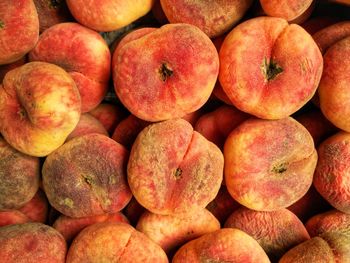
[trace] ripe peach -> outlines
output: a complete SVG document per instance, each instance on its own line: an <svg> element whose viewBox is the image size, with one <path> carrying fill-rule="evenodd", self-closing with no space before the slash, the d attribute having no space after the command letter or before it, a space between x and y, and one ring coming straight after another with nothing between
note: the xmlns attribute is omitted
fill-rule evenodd
<svg viewBox="0 0 350 263"><path fill-rule="evenodd" d="M33 48L38 40L39 36L39 21L37 12L33 0L2 0L0 4L0 37L1 41L0 44L0 65L12 63L21 58Z"/></svg>
<svg viewBox="0 0 350 263"><path fill-rule="evenodd" d="M264 212L254 211L244 207L242 207L232 213L225 223L225 227L236 228L241 230L253 237L261 246L273 262L278 259L287 251L291 248L311 238L310 237L302 222L298 218L295 214L286 209L282 209L270 212Z"/></svg>
<svg viewBox="0 0 350 263"><path fill-rule="evenodd" d="M297 111L311 99L317 88L321 77L323 65L322 55L312 37L301 27L295 24L289 25L286 20L280 18L266 17L258 17L246 21L235 27L226 37L220 49L220 67L219 80L226 94L234 105L241 110L263 119L280 119L288 116Z"/></svg>
<svg viewBox="0 0 350 263"><path fill-rule="evenodd" d="M257 241L241 230L228 228L224 228L204 235L183 245L177 252L174 257L172 263L182 263L189 262L193 263L208 262L239 262L262 263L269 263L270 261L268 257Z"/></svg>
<svg viewBox="0 0 350 263"><path fill-rule="evenodd" d="M40 168L39 158L29 156L17 151L12 147L0 136L0 207L0 211L19 208L31 200L39 188Z"/></svg>
<svg viewBox="0 0 350 263"><path fill-rule="evenodd" d="M82 112L88 112L97 106L102 100L107 92L110 70L111 55L105 40L96 32L80 25L76 23L61 23L53 26L41 34L38 42L34 49L30 52L29 57L31 61L44 61L58 65L67 70L74 80L80 92L82 103Z"/></svg>
<svg viewBox="0 0 350 263"><path fill-rule="evenodd" d="M299 24L307 20L311 15L315 5L316 0L284 0L280 1L274 0L260 0L260 3L264 11L268 16L279 17L285 19L290 22Z"/></svg>
<svg viewBox="0 0 350 263"><path fill-rule="evenodd" d="M43 177L43 186L51 205L63 214L67 216L76 218L117 212L124 208L131 198L131 193L126 181L126 165L128 154L125 148L106 136L99 134L88 134L73 139L66 143L47 157L44 163L42 171Z"/></svg>
<svg viewBox="0 0 350 263"><path fill-rule="evenodd" d="M20 208L17 210L19 211L25 215L31 220L29 221L36 222L45 223L48 216L48 202L45 193L41 190L39 188L39 190L30 201Z"/></svg>
<svg viewBox="0 0 350 263"><path fill-rule="evenodd" d="M279 120L272 120L250 119L245 121L231 132L226 141L224 146L225 168L225 180L228 191L234 199L243 205L251 209L261 211L272 211L287 207L301 198L311 186L313 174L317 163L317 155L312 138L308 131L300 123L289 117Z"/></svg>
<svg viewBox="0 0 350 263"><path fill-rule="evenodd" d="M189 241L203 235L220 229L220 223L207 209L201 209L194 212L177 215L158 215L147 211L142 215L137 224L136 229L143 233L161 247L167 254L174 252L175 249Z"/></svg>
<svg viewBox="0 0 350 263"><path fill-rule="evenodd" d="M66 22L71 20L71 16L65 1L59 0L33 0L37 10L39 19L39 26L40 32L42 32L52 26L59 23Z"/></svg>
<svg viewBox="0 0 350 263"><path fill-rule="evenodd" d="M90 114L88 113L83 113L85 114L81 114L80 119L77 125L73 131L71 132L67 138L67 141L79 136L81 136L92 133L96 133L108 136L108 132L107 131L100 121L98 120Z"/></svg>
<svg viewBox="0 0 350 263"><path fill-rule="evenodd" d="M97 31L113 31L128 25L134 21L148 13L151 10L154 0L136 0L132 1L126 0L92 0L88 1L82 0L66 0L70 11L74 17L79 23Z"/></svg>
<svg viewBox="0 0 350 263"><path fill-rule="evenodd" d="M178 0L160 0L162 8L166 16L171 23L182 23L193 24L199 28L211 38L214 37L220 36L234 26L244 15L253 2L252 0L237 0L233 1L223 0L200 1Z"/></svg>
<svg viewBox="0 0 350 263"><path fill-rule="evenodd" d="M88 262L92 263L105 262L116 263L120 262L127 263L167 263L168 261L166 254L159 246L142 233L136 230L130 225L122 223L103 222L105 223L97 223L83 229L75 239L69 249L67 256L66 263L73 263Z"/></svg>
<svg viewBox="0 0 350 263"><path fill-rule="evenodd" d="M201 135L193 130L191 124L182 119L174 119L149 125L140 132L133 145L131 151L128 164L128 181L132 192L139 203L151 212L158 214L172 214L189 212L201 208L205 208L208 203L214 199L218 192L222 181L223 173L223 155L217 146L207 140Z"/></svg>
<svg viewBox="0 0 350 263"><path fill-rule="evenodd" d="M27 223L23 224L11 225L0 228L0 257L2 262L11 263L64 263L67 249L65 241L61 234L51 227L40 223Z"/></svg>
<svg viewBox="0 0 350 263"><path fill-rule="evenodd" d="M350 134L345 132L339 132L326 140L319 146L318 151L319 157L313 180L314 185L317 190L332 206L345 213L350 213L350 175L347 170L350 169Z"/></svg>
<svg viewBox="0 0 350 263"><path fill-rule="evenodd" d="M59 232L60 232L67 242L69 243L86 227L96 223L103 222L119 222L128 223L127 218L123 214L118 212L118 213L98 215L98 216L83 217L79 218L73 218L62 215L58 217L54 223L53 222L53 227Z"/></svg>
<svg viewBox="0 0 350 263"><path fill-rule="evenodd" d="M72 131L78 123L80 115L81 102L78 90L73 80L68 73L61 68L52 64L41 62L32 62L26 64L7 73L4 79L3 86L0 86L0 131L8 143L18 150L29 155L36 156L46 156L63 144L67 137Z"/></svg>
<svg viewBox="0 0 350 263"><path fill-rule="evenodd" d="M139 118L148 121L158 121L180 117L197 110L207 101L214 87L218 74L219 62L217 53L213 44L207 36L196 27L186 24L167 24L162 27L129 42L116 49L114 53L112 66L115 91L120 100L130 112Z"/></svg>
<svg viewBox="0 0 350 263"><path fill-rule="evenodd" d="M7 211L0 211L0 227L7 226L5 225L21 224L26 223L31 221L28 217L19 211L17 210L9 210Z"/></svg>

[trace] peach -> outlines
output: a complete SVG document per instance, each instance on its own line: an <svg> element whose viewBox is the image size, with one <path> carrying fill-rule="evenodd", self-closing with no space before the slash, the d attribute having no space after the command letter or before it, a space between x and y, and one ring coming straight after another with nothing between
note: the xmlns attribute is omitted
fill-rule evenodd
<svg viewBox="0 0 350 263"><path fill-rule="evenodd" d="M96 223L103 222L121 222L128 223L127 218L123 214L118 212L118 213L98 215L98 216L83 217L79 218L73 218L62 215L58 217L59 218L53 223L53 227L59 232L60 232L67 242L69 243L86 227Z"/></svg>
<svg viewBox="0 0 350 263"><path fill-rule="evenodd" d="M82 112L88 112L97 106L103 99L107 91L110 74L110 69L111 55L108 46L102 37L96 32L80 25L76 23L61 23L53 26L41 34L39 40L34 49L30 53L28 58L32 61L43 61L55 64L62 67L69 73L74 80L80 92L82 103Z"/></svg>
<svg viewBox="0 0 350 263"><path fill-rule="evenodd" d="M346 214L337 210L332 210L327 212L320 214L314 216L307 221L305 225L309 233L312 237L320 235L324 233L331 232L340 232L346 234L349 232L350 226L350 214Z"/></svg>
<svg viewBox="0 0 350 263"><path fill-rule="evenodd" d="M350 34L348 37L331 46L324 55L324 70L318 91L321 109L326 118L332 122L335 126L343 130L350 132L350 125L347 120L350 115L350 108L348 105L348 101L350 97L350 92L348 88L350 83L350 80L347 73L350 69Z"/></svg>
<svg viewBox="0 0 350 263"><path fill-rule="evenodd" d="M316 0L284 0L280 1L274 0L260 0L260 3L265 13L269 16L282 18L292 23L297 23L299 24L307 20L311 15L315 5Z"/></svg>
<svg viewBox="0 0 350 263"><path fill-rule="evenodd" d="M142 120L131 114L125 119L120 122L116 127L111 138L124 146L128 149L130 149L139 133L142 130L150 124L149 122Z"/></svg>
<svg viewBox="0 0 350 263"><path fill-rule="evenodd" d="M40 223L24 223L26 224L21 224L6 226L0 228L0 257L2 262L11 263L64 263L67 249L66 243L61 234L51 227Z"/></svg>
<svg viewBox="0 0 350 263"><path fill-rule="evenodd" d="M259 211L271 211L281 209L289 206L298 200L305 194L312 184L312 180L317 161L317 155L311 135L302 125L290 117L279 120L248 119L231 132L226 141L224 146L225 168L224 174L227 188L232 197L241 204L251 209Z"/></svg>
<svg viewBox="0 0 350 263"><path fill-rule="evenodd" d="M181 117L197 110L207 101L214 87L217 78L219 67L218 55L212 42L204 33L194 26L186 24L168 24L161 27L124 44L114 52L112 66L114 85L116 93L120 100L127 109L138 118L148 121L158 121Z"/></svg>
<svg viewBox="0 0 350 263"><path fill-rule="evenodd" d="M161 247L168 254L175 251L176 248L186 243L187 242L203 235L220 229L220 223L207 209L201 209L191 213L176 215L158 215L147 211L142 215L137 224L136 229L143 233Z"/></svg>
<svg viewBox="0 0 350 263"><path fill-rule="evenodd" d="M88 1L82 0L66 0L68 6L70 11L76 20L83 25L88 27L97 31L111 31L116 30L128 25L139 18L147 14L151 10L154 0L136 0L132 1L124 0L92 0Z"/></svg>
<svg viewBox="0 0 350 263"><path fill-rule="evenodd" d="M31 221L28 217L19 211L17 210L9 210L7 211L0 211L0 227L2 227L8 225L19 224L23 224Z"/></svg>
<svg viewBox="0 0 350 263"><path fill-rule="evenodd" d="M122 120L126 115L124 111L119 106L106 103L101 103L95 108L89 112L95 118L100 121L109 134L112 134L116 127Z"/></svg>
<svg viewBox="0 0 350 263"><path fill-rule="evenodd" d="M290 115L298 110L310 100L316 91L321 77L323 66L322 54L311 36L301 27L295 24L289 25L285 19L270 17L258 17L246 21L237 26L227 35L220 49L220 68L219 79L223 89L234 106L243 111L264 119L281 119Z"/></svg>
<svg viewBox="0 0 350 263"><path fill-rule="evenodd" d="M123 211L123 212L126 216L130 222L135 227L139 219L145 211L148 211L145 208L140 205L134 197L133 196L130 202L129 202Z"/></svg>
<svg viewBox="0 0 350 263"><path fill-rule="evenodd" d="M0 47L0 65L12 63L21 58L33 48L38 40L39 36L39 21L37 12L33 0L2 0L0 4L0 40L1 38Z"/></svg>
<svg viewBox="0 0 350 263"><path fill-rule="evenodd" d="M319 157L313 180L314 185L317 190L332 206L345 213L350 213L350 175L348 171L350 168L350 134L345 132L339 132L326 140L319 146L318 151Z"/></svg>
<svg viewBox="0 0 350 263"><path fill-rule="evenodd" d="M244 207L242 207L232 213L225 223L225 228L236 228L241 230L253 237L261 246L272 261L274 261L281 257L283 254L291 248L311 238L310 237L302 222L298 218L295 214L286 209L282 209L270 212L264 212L254 211Z"/></svg>
<svg viewBox="0 0 350 263"><path fill-rule="evenodd" d="M10 64L0 65L0 83L2 83L4 78L7 73L8 72L20 66L21 66L26 63L26 57L23 57L18 60L11 63Z"/></svg>
<svg viewBox="0 0 350 263"><path fill-rule="evenodd" d="M233 1L223 0L208 1L210 0L202 1L178 0L160 0L162 8L166 16L171 23L185 23L194 25L199 28L211 38L219 36L223 34L234 26L242 18L253 2L252 0L237 0Z"/></svg>
<svg viewBox="0 0 350 263"><path fill-rule="evenodd" d="M350 236L348 235L337 233L325 233L318 237L314 237L309 240L302 243L296 246L290 250L280 259L279 263L295 263L316 262L333 263L337 262L348 263L350 258Z"/></svg>
<svg viewBox="0 0 350 263"><path fill-rule="evenodd" d="M4 139L0 137L0 207L0 211L19 208L31 200L39 188L40 168L39 158L26 155L16 150L7 143Z"/></svg>
<svg viewBox="0 0 350 263"><path fill-rule="evenodd" d="M177 252L174 257L172 263L184 263L189 262L193 263L208 262L239 262L262 263L269 263L270 261L268 257L257 241L244 232L238 229L225 228L204 235L183 245Z"/></svg>
<svg viewBox="0 0 350 263"><path fill-rule="evenodd" d="M318 31L312 36L315 41L319 47L323 55L326 52L329 47L341 40L349 36L350 36L350 21L344 21L329 26L322 29Z"/></svg>
<svg viewBox="0 0 350 263"><path fill-rule="evenodd" d="M42 32L52 26L59 23L66 22L70 20L71 20L71 16L67 6L66 1L58 0L34 0L34 4L35 4L39 19L39 28L40 32Z"/></svg>
<svg viewBox="0 0 350 263"><path fill-rule="evenodd" d="M234 211L240 207L241 205L234 200L231 196L227 190L226 186L222 185L217 195L214 200L209 203L206 208L207 209L219 220L222 225L232 213Z"/></svg>
<svg viewBox="0 0 350 263"><path fill-rule="evenodd" d="M77 125L73 131L71 132L67 138L67 141L79 136L82 136L87 134L96 133L108 136L108 132L107 131L100 121L98 120L90 114L88 113L83 113L85 114L81 114L80 119Z"/></svg>
<svg viewBox="0 0 350 263"><path fill-rule="evenodd" d="M36 222L45 223L48 216L48 202L46 198L45 193L41 190L39 188L39 190L30 201L20 208L17 210L19 211L28 217L31 221Z"/></svg>
<svg viewBox="0 0 350 263"><path fill-rule="evenodd" d="M190 123L182 119L174 119L149 125L140 132L132 147L127 168L129 186L134 196L139 203L148 210L154 213L162 215L184 213L206 207L210 201L214 199L218 192L223 178L223 156L219 148L198 133L194 131Z"/></svg>
<svg viewBox="0 0 350 263"><path fill-rule="evenodd" d="M240 111L232 106L222 106L212 112L202 115L199 119L195 125L194 129L205 137L205 138L214 143L220 148L222 149L226 139L232 130L249 117L249 115L245 113Z"/></svg>
<svg viewBox="0 0 350 263"><path fill-rule="evenodd" d="M116 263L120 262L127 263L167 263L168 261L166 254L159 246L142 233L136 230L130 225L122 223L103 222L105 223L100 223L94 224L82 230L74 240L68 251L66 263L87 262L93 263L102 262Z"/></svg>
<svg viewBox="0 0 350 263"><path fill-rule="evenodd" d="M0 86L0 131L7 142L17 150L29 155L42 157L49 154L63 144L67 137L73 130L79 121L80 115L81 102L78 90L73 80L68 73L61 68L55 65L43 62L32 62L26 64L7 73L4 79L3 86Z"/></svg>
<svg viewBox="0 0 350 263"><path fill-rule="evenodd" d="M319 109L313 109L309 111L295 117L296 120L300 123L308 130L311 135L316 146L325 139L336 132L337 132L337 128L331 123L327 120Z"/></svg>
<svg viewBox="0 0 350 263"><path fill-rule="evenodd" d="M43 186L49 201L52 206L64 215L75 218L98 215L117 212L124 208L131 198L131 193L126 180L126 166L128 154L127 150L122 146L106 136L99 134L88 134L73 139L66 143L47 157L43 165L42 173L43 175Z"/></svg>

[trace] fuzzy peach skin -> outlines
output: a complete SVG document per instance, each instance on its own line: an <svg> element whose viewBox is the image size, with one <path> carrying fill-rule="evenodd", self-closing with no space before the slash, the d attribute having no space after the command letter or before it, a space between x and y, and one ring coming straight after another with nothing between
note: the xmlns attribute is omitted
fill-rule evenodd
<svg viewBox="0 0 350 263"><path fill-rule="evenodd" d="M111 104L105 103L101 103L95 108L91 111L89 113L98 120L99 120L109 134L112 134L116 127L126 116L125 112L119 106Z"/></svg>
<svg viewBox="0 0 350 263"><path fill-rule="evenodd" d="M0 65L0 83L2 83L4 78L7 73L8 72L20 66L21 66L26 63L26 58L25 56L19 59L14 62L10 63L11 64Z"/></svg>
<svg viewBox="0 0 350 263"><path fill-rule="evenodd" d="M161 246L164 251L168 254L175 251L175 249L189 241L203 235L220 229L220 223L207 209L201 209L190 213L175 215L158 215L147 211L142 215L137 224L136 229L143 233L156 243Z"/></svg>
<svg viewBox="0 0 350 263"><path fill-rule="evenodd" d="M222 149L226 139L232 130L245 120L248 119L249 115L245 113L240 111L232 106L222 106L217 109L209 113L202 115L199 119L195 125L194 129L205 137L205 138L214 143L221 149Z"/></svg>
<svg viewBox="0 0 350 263"><path fill-rule="evenodd" d="M41 34L38 42L29 55L30 61L43 61L55 64L65 69L71 76L74 80L80 92L82 103L82 112L88 112L97 106L103 99L107 91L110 72L111 55L108 47L104 39L96 32L76 23L61 23L53 26Z"/></svg>
<svg viewBox="0 0 350 263"><path fill-rule="evenodd" d="M124 208L131 198L131 193L126 180L126 166L128 155L127 150L121 145L104 135L98 134L88 134L73 139L66 143L47 157L43 165L42 173L43 177L43 186L49 201L52 206L64 215L75 218L98 215L117 212Z"/></svg>
<svg viewBox="0 0 350 263"><path fill-rule="evenodd" d="M68 217L63 215L59 216L53 224L53 226L57 231L61 233L67 242L70 243L79 233L82 230L86 227L96 223L105 222L119 222L128 223L128 219L121 213L117 212L119 213L106 214L95 216L88 217L74 218Z"/></svg>
<svg viewBox="0 0 350 263"><path fill-rule="evenodd" d="M223 34L234 26L242 18L253 2L252 0L236 0L232 1L228 0L208 0L202 1L180 0L160 0L161 5L164 12L170 23L186 23L194 25L199 28L211 38L219 36Z"/></svg>
<svg viewBox="0 0 350 263"><path fill-rule="evenodd" d="M224 146L225 168L225 180L228 191L234 199L243 205L251 209L261 211L272 211L287 207L297 201L305 194L312 184L312 180L317 161L317 155L312 138L308 131L299 123L290 117L279 120L248 119L231 132L226 141Z"/></svg>
<svg viewBox="0 0 350 263"><path fill-rule="evenodd" d="M68 141L76 137L81 136L92 133L96 133L108 136L108 132L107 131L100 121L98 120L90 114L88 113L85 113L81 114L80 119L77 125L73 131L71 132L67 138L67 142Z"/></svg>
<svg viewBox="0 0 350 263"><path fill-rule="evenodd" d="M270 259L275 261L291 248L311 238L310 237L305 227L295 214L286 209L281 209L276 211L266 212L260 212L248 209L249 208L242 207L232 213L225 223L225 228L236 228L241 230L253 237L261 246L270 258Z"/></svg>
<svg viewBox="0 0 350 263"><path fill-rule="evenodd" d="M311 15L315 5L316 0L278 0L280 1L274 0L260 0L260 5L261 3L262 8L266 15L274 17L279 17L285 19L290 22L299 24L307 20Z"/></svg>
<svg viewBox="0 0 350 263"><path fill-rule="evenodd" d="M312 36L315 41L319 47L322 53L322 54L326 53L327 49L339 41L349 36L350 36L350 21L344 21L329 26L318 31L314 34Z"/></svg>
<svg viewBox="0 0 350 263"><path fill-rule="evenodd" d="M223 155L217 146L210 142L201 135L193 130L191 124L182 119L173 119L148 126L140 132L132 147L127 168L129 186L134 196L138 202L148 210L154 213L164 215L190 212L201 208L205 208L208 203L214 199L218 192L223 178Z"/></svg>
<svg viewBox="0 0 350 263"><path fill-rule="evenodd" d="M146 14L151 10L154 0L136 0L132 1L126 0L92 0L88 1L82 0L66 0L68 6L70 11L76 20L83 25L97 31L113 31L128 25Z"/></svg>
<svg viewBox="0 0 350 263"><path fill-rule="evenodd" d="M319 158L318 161L314 176L313 183L318 192L334 207L345 213L350 213L350 175L348 171L350 168L350 134L345 132L339 132L326 140L319 146L318 151Z"/></svg>
<svg viewBox="0 0 350 263"><path fill-rule="evenodd" d="M2 0L0 3L0 40L1 38L0 47L0 65L12 63L21 58L33 48L38 40L39 36L39 21L37 12L33 0Z"/></svg>
<svg viewBox="0 0 350 263"><path fill-rule="evenodd" d="M30 221L35 222L45 223L48 216L48 202L45 193L41 190L39 188L39 190L30 201L20 208L17 210L27 216L30 220Z"/></svg>
<svg viewBox="0 0 350 263"><path fill-rule="evenodd" d="M328 263L350 263L350 235L340 233L336 233L324 233L318 237L314 237L309 240L302 243L296 246L290 250L280 259L279 263L303 263L307 262Z"/></svg>
<svg viewBox="0 0 350 263"><path fill-rule="evenodd" d="M17 210L9 210L7 211L0 211L0 227L16 224L22 224L27 223L32 221L24 214Z"/></svg>
<svg viewBox="0 0 350 263"><path fill-rule="evenodd" d="M117 95L125 107L133 114L139 118L148 121L158 121L180 117L197 110L207 101L214 87L217 78L219 67L218 55L212 42L204 33L194 26L186 24L168 24L147 34L126 43L114 52L112 66L114 86Z"/></svg>
<svg viewBox="0 0 350 263"><path fill-rule="evenodd" d="M238 229L224 228L211 233L206 234L198 238L187 243L180 248L175 255L171 263L185 263L189 262L193 263L212 262L238 262L261 263L269 263L270 261L268 257L257 241L244 232Z"/></svg>
<svg viewBox="0 0 350 263"><path fill-rule="evenodd" d="M350 132L350 124L348 120L350 117L350 107L348 103L350 96L350 91L349 87L350 83L350 78L348 72L350 72L350 34L348 37L331 46L324 55L324 70L318 90L321 111L329 121L342 130Z"/></svg>
<svg viewBox="0 0 350 263"><path fill-rule="evenodd" d="M136 230L130 225L122 223L103 222L105 223L97 223L90 226L81 231L75 239L69 249L67 256L66 263L82 263L80 262L98 263L102 262L115 263L167 263L168 261L166 254L159 246L142 233Z"/></svg>
<svg viewBox="0 0 350 263"><path fill-rule="evenodd" d="M335 209L321 214L316 215L311 218L306 222L305 226L307 230L312 237L320 235L327 232L340 232L345 234L349 234L350 228L350 214L346 214Z"/></svg>
<svg viewBox="0 0 350 263"><path fill-rule="evenodd" d="M48 28L56 24L69 21L72 20L72 19L67 6L66 1L60 0L33 0L37 10L39 19L39 26L40 32L42 32Z"/></svg>
<svg viewBox="0 0 350 263"><path fill-rule="evenodd" d="M0 136L0 207L0 211L19 208L31 200L39 188L40 172L40 167L39 158L26 155L18 151L12 147Z"/></svg>
<svg viewBox="0 0 350 263"><path fill-rule="evenodd" d="M66 242L60 233L51 227L40 223L27 223L23 224L11 225L0 228L0 257L2 262L11 263L64 263L67 249Z"/></svg>
<svg viewBox="0 0 350 263"><path fill-rule="evenodd" d="M68 73L61 68L52 64L41 62L33 62L26 64L7 73L4 79L2 87L0 84L0 132L9 144L18 150L29 155L42 157L47 155L63 144L67 137L73 130L79 121L80 115L81 102L79 92L73 80Z"/></svg>
<svg viewBox="0 0 350 263"><path fill-rule="evenodd" d="M317 88L321 77L323 66L323 60L322 55L312 37L301 27L295 24L289 25L287 21L281 18L265 17L258 17L246 21L238 25L227 35L220 49L220 67L219 80L226 94L234 105L239 109L263 119L280 119L288 116L297 111L311 99Z"/></svg>

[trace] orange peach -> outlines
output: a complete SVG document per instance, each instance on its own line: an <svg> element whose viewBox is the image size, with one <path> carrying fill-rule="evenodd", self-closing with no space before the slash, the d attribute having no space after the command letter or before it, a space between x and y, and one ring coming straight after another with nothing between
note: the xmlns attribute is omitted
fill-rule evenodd
<svg viewBox="0 0 350 263"><path fill-rule="evenodd" d="M74 80L80 92L82 103L82 112L88 112L97 106L103 99L107 91L110 72L111 55L108 47L104 39L96 32L80 25L76 23L61 23L53 26L41 34L39 40L34 49L30 52L29 57L31 61L43 61L55 64L65 69L71 76Z"/></svg>
<svg viewBox="0 0 350 263"><path fill-rule="evenodd" d="M39 36L39 21L37 12L33 0L2 0L0 3L0 40L1 38L0 47L0 65L12 63L21 58L33 48L38 40Z"/></svg>
<svg viewBox="0 0 350 263"><path fill-rule="evenodd" d="M139 18L147 14L151 10L154 0L136 0L132 1L124 0L92 0L88 1L82 0L66 0L70 11L74 17L79 23L97 31L111 31L116 30L128 25Z"/></svg>
<svg viewBox="0 0 350 263"><path fill-rule="evenodd" d="M152 31L117 48L113 55L112 69L113 73L114 87L117 95L125 107L133 114L139 118L148 121L158 121L181 117L197 110L207 101L214 87L217 78L219 67L218 55L212 42L204 33L194 26L186 24L167 24L158 29Z"/></svg>
<svg viewBox="0 0 350 263"><path fill-rule="evenodd" d="M319 146L318 151L319 157L313 180L314 185L317 190L332 206L345 213L350 213L350 175L348 171L350 168L350 134L345 132L339 132L326 140Z"/></svg>
<svg viewBox="0 0 350 263"><path fill-rule="evenodd" d="M40 167L39 158L29 156L17 151L12 147L0 136L0 211L19 208L31 200L39 188L40 172Z"/></svg>
<svg viewBox="0 0 350 263"><path fill-rule="evenodd" d="M26 64L7 73L4 79L3 86L0 86L0 132L9 144L18 150L26 154L34 156L46 156L63 144L69 134L73 131L79 120L80 116L81 102L79 92L73 80L69 74L61 68L55 65L43 62L32 62Z"/></svg>
<svg viewBox="0 0 350 263"><path fill-rule="evenodd" d="M189 241L199 237L203 235L220 229L220 223L207 209L201 209L194 212L177 215L158 215L147 211L142 215L137 224L136 229L143 233L161 247L168 254L175 251L173 250Z"/></svg>
<svg viewBox="0 0 350 263"><path fill-rule="evenodd" d="M210 262L239 262L262 263L269 263L270 261L268 257L257 241L241 230L228 228L226 228L209 233L187 243L178 250L173 259L172 263L184 263L189 262L193 263Z"/></svg>
<svg viewBox="0 0 350 263"><path fill-rule="evenodd" d="M7 211L0 211L0 227L7 226L5 225L22 224L27 223L31 221L28 217L19 211L17 210L9 210Z"/></svg>
<svg viewBox="0 0 350 263"><path fill-rule="evenodd" d="M42 173L43 175L43 187L50 203L53 207L65 215L73 218L98 215L117 212L124 208L131 198L131 193L126 180L126 166L128 154L127 150L122 146L106 136L99 134L88 134L73 139L66 143L47 157L43 165Z"/></svg>
<svg viewBox="0 0 350 263"><path fill-rule="evenodd" d="M231 132L226 141L224 146L225 168L225 180L228 191L234 199L243 205L251 209L259 211L271 211L281 209L289 206L298 200L305 194L312 184L312 180L317 161L317 155L311 135L303 126L292 118L288 117L280 120L272 120L248 119Z"/></svg>
<svg viewBox="0 0 350 263"><path fill-rule="evenodd" d="M167 263L168 261L166 254L159 246L142 233L136 230L130 225L122 223L103 222L105 223L97 223L83 229L75 239L69 249L67 256L66 263L79 263L84 262L95 263L102 262L117 263L121 262L126 263Z"/></svg>
<svg viewBox="0 0 350 263"><path fill-rule="evenodd" d="M321 77L323 66L322 54L311 36L301 27L295 24L288 25L285 19L271 17L258 17L246 21L238 25L227 35L220 49L220 68L219 79L223 89L234 106L243 111L264 119L280 119L288 116L297 111L311 99L317 88Z"/></svg>
<svg viewBox="0 0 350 263"><path fill-rule="evenodd" d="M300 24L308 19L312 13L316 2L315 0L282 0L276 1L278 0L260 0L260 3L265 13L269 16L282 18L292 23L296 23Z"/></svg>
<svg viewBox="0 0 350 263"><path fill-rule="evenodd" d="M71 132L67 138L67 142L68 141L76 137L85 135L87 134L96 133L108 136L108 132L107 131L100 121L98 120L90 114L88 113L85 113L81 114L80 119L77 125L73 131Z"/></svg>
<svg viewBox="0 0 350 263"><path fill-rule="evenodd" d="M273 262L278 259L287 251L291 248L311 238L310 237L305 227L295 214L286 209L282 209L270 212L264 212L254 211L244 207L242 207L232 213L225 223L225 227L236 228L241 230L253 237L261 246Z"/></svg>
<svg viewBox="0 0 350 263"><path fill-rule="evenodd" d="M67 242L69 243L86 227L96 223L105 222L119 222L128 223L127 218L123 214L118 212L119 213L106 214L95 216L77 218L73 218L62 215L58 217L58 219L53 223L53 227L59 232L60 232Z"/></svg>
<svg viewBox="0 0 350 263"><path fill-rule="evenodd" d="M64 263L67 249L66 242L60 233L51 227L40 223L27 223L23 224L11 225L0 228L0 257L2 262L11 263Z"/></svg>
<svg viewBox="0 0 350 263"><path fill-rule="evenodd" d="M141 131L133 144L130 155L127 169L129 185L134 196L140 204L150 211L157 214L173 214L190 212L207 206L209 202L213 200L219 191L223 176L223 156L219 148L198 133L194 131L190 123L182 119L175 119L152 124Z"/></svg>
<svg viewBox="0 0 350 263"><path fill-rule="evenodd" d="M220 0L193 1L187 0L160 0L162 8L166 16L171 23L182 23L193 24L199 28L210 37L216 37L221 35L230 29L242 18L253 2L252 0L234 0L236 1Z"/></svg>
<svg viewBox="0 0 350 263"><path fill-rule="evenodd" d="M30 201L20 208L17 210L27 216L31 221L36 222L45 223L48 216L48 202L45 193L41 190L39 190Z"/></svg>

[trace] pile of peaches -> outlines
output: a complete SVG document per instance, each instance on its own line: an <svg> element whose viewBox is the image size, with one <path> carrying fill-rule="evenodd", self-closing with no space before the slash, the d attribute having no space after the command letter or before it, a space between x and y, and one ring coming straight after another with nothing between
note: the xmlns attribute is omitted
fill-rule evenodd
<svg viewBox="0 0 350 263"><path fill-rule="evenodd" d="M0 0L0 262L9 263L148 263L229 263L345 263L350 262L350 0L134 0Z"/></svg>

